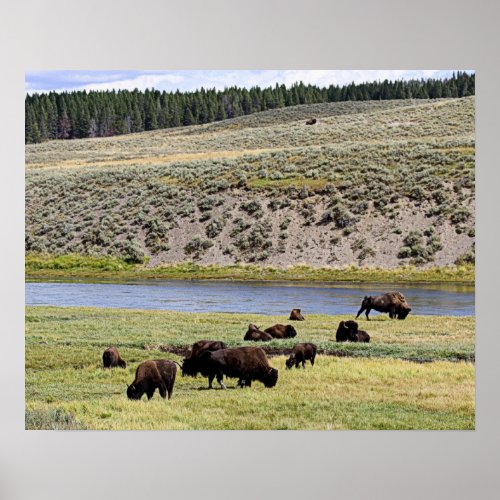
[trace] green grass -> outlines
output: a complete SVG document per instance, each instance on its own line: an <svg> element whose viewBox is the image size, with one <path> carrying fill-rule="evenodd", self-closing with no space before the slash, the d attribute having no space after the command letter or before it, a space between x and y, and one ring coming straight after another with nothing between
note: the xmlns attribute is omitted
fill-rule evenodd
<svg viewBox="0 0 500 500"><path fill-rule="evenodd" d="M280 280L334 282L344 281L365 282L443 283L475 283L475 267L471 265L436 267L422 269L412 266L404 266L394 269L384 269L352 265L339 268L331 267L315 267L304 265L291 266L285 269L279 269L249 264L238 264L226 266L210 265L202 265L189 262L151 267L144 265L127 263L124 259L113 257L96 257L73 254L65 255L35 254L27 253L25 260L25 272L27 278L60 278L71 277L115 279L137 278L146 279L221 279L244 280Z"/></svg>
<svg viewBox="0 0 500 500"><path fill-rule="evenodd" d="M359 322L372 335L372 343L366 346L334 343L334 334L340 317L310 314L305 321L295 325L299 334L295 339L268 343L264 347L287 349L301 341L314 341L322 352L341 350L348 357L336 357L319 354L315 368L284 370L285 355L271 357L271 364L280 370L276 388L266 389L256 381L251 389L205 390L205 379L177 378L172 401L162 401L156 393L152 401L129 402L125 395L126 384L132 381L136 366L145 359L166 358L180 360L177 355L154 350L155 346L188 345L201 338L225 340L231 346L243 345L242 338L249 321L264 326L286 321L286 317L231 314L207 314L86 308L26 307L26 428L153 429L474 429L474 364L469 362L452 362L445 359L474 359L474 319L450 317L410 317L404 321L392 321L380 316L369 322ZM117 345L128 364L127 369L105 370L101 368L101 352L109 345ZM399 359L415 357L436 361L422 364Z"/></svg>

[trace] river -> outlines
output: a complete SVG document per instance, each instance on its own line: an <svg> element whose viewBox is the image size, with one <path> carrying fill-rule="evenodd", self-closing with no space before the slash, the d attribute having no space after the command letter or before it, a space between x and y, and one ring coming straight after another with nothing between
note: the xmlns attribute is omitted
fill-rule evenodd
<svg viewBox="0 0 500 500"><path fill-rule="evenodd" d="M412 309L412 314L423 315L449 315L454 316L475 315L475 299L474 286L451 284L399 285L360 283L274 282L261 281L151 280L138 280L108 283L83 281L27 282L25 288L26 305L83 306L110 308L172 310L186 312L227 312L275 315L287 314L293 308L301 308L304 314L356 314L365 295L376 295L389 291L397 290L404 294Z"/></svg>

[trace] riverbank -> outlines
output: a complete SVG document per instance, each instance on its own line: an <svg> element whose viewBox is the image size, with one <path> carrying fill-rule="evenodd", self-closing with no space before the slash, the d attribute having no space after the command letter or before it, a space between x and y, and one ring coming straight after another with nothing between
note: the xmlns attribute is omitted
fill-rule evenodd
<svg viewBox="0 0 500 500"><path fill-rule="evenodd" d="M360 326L371 334L372 342L366 345L335 342L336 326L343 316L309 315L305 321L296 324L297 338L260 344L271 353L270 364L279 370L278 385L272 389L266 389L257 381L250 389L232 390L237 380L228 380L229 390L199 390L206 387L206 379L178 376L172 401L162 401L157 394L149 401L134 402L126 400L125 387L133 380L136 367L142 360L164 358L181 361L184 348L199 339L219 339L231 346L244 345L243 336L250 322L263 327L287 322L287 317L243 314L206 314L110 309L46 307L26 307L26 428L91 429L474 429L474 317L411 316L400 322L380 315L369 322L361 319ZM285 353L298 342L311 341L317 344L320 352L313 368L284 370ZM116 345L127 362L127 369L102 370L102 351L110 345ZM412 364L408 360L429 362Z"/></svg>
<svg viewBox="0 0 500 500"><path fill-rule="evenodd" d="M189 262L151 267L146 264L131 264L122 259L113 257L92 257L73 254L63 255L37 254L27 253L25 260L25 274L27 279L86 278L118 280L123 279L170 279L187 280L191 279L228 280L295 281L339 282L344 281L382 283L456 283L475 284L475 267L471 265L422 268L407 266L390 269L350 266L340 268L330 267L315 268L307 265L297 265L282 269L245 264L227 266L201 265Z"/></svg>

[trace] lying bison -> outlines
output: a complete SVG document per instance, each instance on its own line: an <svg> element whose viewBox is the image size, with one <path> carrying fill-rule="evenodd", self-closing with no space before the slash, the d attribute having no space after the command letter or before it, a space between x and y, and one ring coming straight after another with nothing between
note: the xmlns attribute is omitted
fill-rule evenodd
<svg viewBox="0 0 500 500"><path fill-rule="evenodd" d="M200 360L203 372L207 373L207 377L209 382L209 388L212 388L213 379L216 378L222 389L226 388L223 382L223 376L231 378L238 378L238 384L240 387L251 386L252 381L256 380L262 382L266 387L270 388L276 385L278 377L278 370L270 366L264 350L258 347L239 347L218 350L213 352L205 352L201 355Z"/></svg>
<svg viewBox="0 0 500 500"><path fill-rule="evenodd" d="M293 309L290 314L290 315L289 319L292 320L300 321L304 321L305 319L301 313L301 309Z"/></svg>
<svg viewBox="0 0 500 500"><path fill-rule="evenodd" d="M126 368L126 363L121 357L117 348L113 347L108 347L104 352L102 357L103 359L103 364L104 368L112 368L117 367Z"/></svg>
<svg viewBox="0 0 500 500"><path fill-rule="evenodd" d="M360 309L357 314L356 319L358 318L364 310L368 321L369 319L369 313L372 309L379 312L388 313L390 318L405 319L411 310L404 296L399 292L390 292L379 296L374 297L370 296L365 296Z"/></svg>
<svg viewBox="0 0 500 500"><path fill-rule="evenodd" d="M307 120L305 124L308 125L312 125L316 124L317 121L316 118L311 118Z"/></svg>
<svg viewBox="0 0 500 500"><path fill-rule="evenodd" d="M202 340L193 344L191 350L189 357L184 358L181 366L182 368L182 375L196 377L198 373L200 373L205 376L200 370L200 366L199 359L202 353L206 351L212 352L220 349L224 349L228 346L224 342L218 341Z"/></svg>
<svg viewBox="0 0 500 500"><path fill-rule="evenodd" d="M273 339L272 335L264 331L260 330L256 325L250 324L246 333L243 340L250 341L269 341Z"/></svg>
<svg viewBox="0 0 500 500"><path fill-rule="evenodd" d="M291 338L296 337L297 333L294 327L290 325L277 324L264 330L264 332L270 334L273 338L277 338L281 339L286 338Z"/></svg>
<svg viewBox="0 0 500 500"><path fill-rule="evenodd" d="M161 397L165 399L168 393L168 399L171 399L172 394L175 381L177 367L173 361L167 360L149 360L142 363L137 367L134 381L127 388L127 395L128 399L139 400L145 392L149 401L152 397L156 389L158 389Z"/></svg>
<svg viewBox="0 0 500 500"><path fill-rule="evenodd" d="M290 356L285 363L286 368L290 369L294 364L297 369L300 363L302 367L305 368L306 360L310 360L312 366L314 366L314 363L317 351L317 346L312 343L301 343L294 346L294 347Z"/></svg>
<svg viewBox="0 0 500 500"><path fill-rule="evenodd" d="M364 342L368 343L370 340L370 336L366 331L358 330L358 322L351 320L346 321L340 321L336 334L336 341L339 342L349 341L352 342Z"/></svg>

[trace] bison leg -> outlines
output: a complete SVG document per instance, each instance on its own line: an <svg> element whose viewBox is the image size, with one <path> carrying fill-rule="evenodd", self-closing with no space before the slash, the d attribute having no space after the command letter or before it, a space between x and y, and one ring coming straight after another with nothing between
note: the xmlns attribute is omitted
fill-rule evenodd
<svg viewBox="0 0 500 500"><path fill-rule="evenodd" d="M369 320L369 314L371 310L372 309L368 308L365 313L367 320Z"/></svg>
<svg viewBox="0 0 500 500"><path fill-rule="evenodd" d="M311 360L309 361L311 361L311 365L314 366L315 358L315 356L312 356Z"/></svg>
<svg viewBox="0 0 500 500"><path fill-rule="evenodd" d="M362 305L355 318L356 320L365 309L364 305L363 307Z"/></svg>
<svg viewBox="0 0 500 500"><path fill-rule="evenodd" d="M159 386L159 390L160 396L164 399L165 399L167 395L167 389L164 383Z"/></svg>
<svg viewBox="0 0 500 500"><path fill-rule="evenodd" d="M305 369L305 365L306 363L304 359L302 362L302 368Z"/></svg>
<svg viewBox="0 0 500 500"><path fill-rule="evenodd" d="M226 389L226 387L224 383L223 382L223 374L219 373L218 375L217 373L217 380L220 385L222 389Z"/></svg>
<svg viewBox="0 0 500 500"><path fill-rule="evenodd" d="M155 390L155 388L151 389L148 389L146 392L148 400L149 400L153 397Z"/></svg>
<svg viewBox="0 0 500 500"><path fill-rule="evenodd" d="M212 383L213 385L213 379L214 381L215 375L213 374L211 374L208 376L209 386L208 388L211 389L213 388Z"/></svg>

